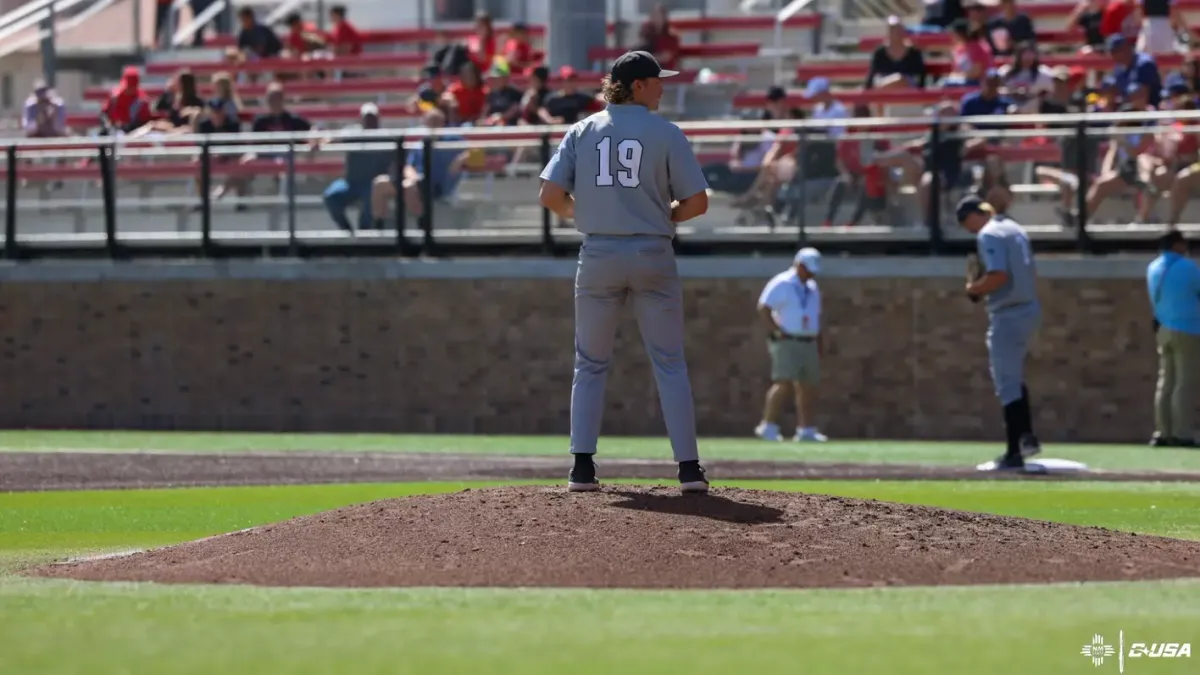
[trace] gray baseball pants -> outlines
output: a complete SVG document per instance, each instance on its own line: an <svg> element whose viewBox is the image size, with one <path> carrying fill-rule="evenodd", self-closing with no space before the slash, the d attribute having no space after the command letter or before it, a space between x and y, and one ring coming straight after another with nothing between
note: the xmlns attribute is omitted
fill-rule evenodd
<svg viewBox="0 0 1200 675"><path fill-rule="evenodd" d="M1039 305L1033 305L1002 310L991 315L987 337L987 345L989 353L989 364L996 394L1003 406L1023 398L1024 366L1030 343L1040 325L1041 313Z"/></svg>
<svg viewBox="0 0 1200 675"><path fill-rule="evenodd" d="M693 397L684 352L684 331L682 287L670 238L655 236L608 236L588 235L581 246L575 284L575 364L571 401L571 453L596 453L604 407L606 381L621 313L627 301L631 300L645 348L651 361L665 423L676 463L698 459Z"/></svg>

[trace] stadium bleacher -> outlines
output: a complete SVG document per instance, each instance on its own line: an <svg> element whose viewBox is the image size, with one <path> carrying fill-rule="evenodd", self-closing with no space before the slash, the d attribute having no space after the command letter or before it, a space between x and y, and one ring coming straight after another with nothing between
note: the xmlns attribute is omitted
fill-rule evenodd
<svg viewBox="0 0 1200 675"><path fill-rule="evenodd" d="M915 119L945 101L958 102L975 88L943 86L936 81L951 70L946 34L910 33L912 43L926 52L926 69L936 84L923 88L863 89L870 52L883 43L884 23L859 22L861 31L842 40L819 39L830 18L811 10L791 17L779 26L774 15L716 15L671 17L671 29L681 38L677 55L686 71L674 82L663 112L677 119L723 119L729 123L688 132L704 165L727 167L739 142L743 151L763 142L761 128L747 129L737 121L756 118L775 103L812 113L813 103L802 90L817 77L833 81L833 98L850 110L863 105L899 118L887 126L852 131L850 138L873 142L885 137L896 147L925 137L930 122ZM199 80L197 92L204 100L216 95L208 78L223 71L238 78L237 93L249 105L240 111L243 123L264 112L263 104L270 81L281 80L288 110L328 130L359 121L363 102L376 103L384 127L405 128L419 124L422 109L413 104L433 45L472 36L471 26L452 25L420 28L384 28L360 31L368 50L363 55L230 61L223 52L236 44L232 35L210 37L204 48L149 60L143 67L143 94L151 101L168 91L164 79L187 70ZM533 126L471 137L490 145L470 168L471 184L486 186L479 192L464 190L465 202L483 201L475 211L456 202L453 212L469 226L495 210L496 195L531 195L543 132ZM175 205L182 223L192 217L196 184L195 158L147 157L188 143L155 133L149 138L121 142L118 169L125 190L137 184L135 199L121 194L121 203L147 207L181 194L190 196L187 206ZM1035 177L1036 166L1057 166L1062 159L1061 141L1028 134L992 144L987 153L1003 162L1017 212L1048 236L1074 236L1055 209L1054 191ZM50 165L52 149L23 145L19 170L21 192L53 211L55 202L73 209L72 228L80 229L78 212L94 208L94 199L67 195L78 185L95 187L97 168L78 153L66 164ZM1079 53L1080 30L1064 25L1075 3L1031 2L1018 5L1036 23L1043 67L1085 72L1094 80L1114 69L1109 55ZM305 211L303 229L328 227L315 192L343 171L342 153L297 153L294 193L270 198ZM785 216L790 226L829 226L823 197L840 170L832 152L817 160L798 158L812 194ZM900 228L905 236L918 236L925 221L913 184L901 184L898 168L890 194L891 222L870 228L825 227L827 233L864 235ZM551 70L550 92L574 82L593 92L609 62L625 50L612 40L628 26L609 23L610 44L593 46L588 53L591 69L567 80ZM715 232L721 223L780 226L778 203L749 211L721 194L704 226ZM102 124L97 110L110 96L112 87L98 86L81 91L83 103L71 110L66 123L78 133L91 134ZM213 176L250 175L258 182L281 173L279 163L214 163ZM1098 223L1127 223L1131 203L1117 199L1093 216ZM1175 53L1155 55L1163 76L1185 67L1189 55ZM536 55L544 46L546 26L528 25ZM1176 2L1190 20L1200 20L1200 0ZM267 206L266 197L233 197L230 205ZM240 211L230 216L237 226L253 229L254 215ZM511 84L524 92L529 86L529 78L515 73ZM768 97L768 86L784 88L781 101ZM503 39L511 24L496 24L496 34ZM975 158L966 161L977 177L982 167ZM829 45L813 55L810 47Z"/></svg>

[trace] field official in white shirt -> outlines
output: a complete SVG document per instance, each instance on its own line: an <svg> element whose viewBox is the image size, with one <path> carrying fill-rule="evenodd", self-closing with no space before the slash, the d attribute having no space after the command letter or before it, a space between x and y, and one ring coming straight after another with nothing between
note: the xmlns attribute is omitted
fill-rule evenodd
<svg viewBox="0 0 1200 675"><path fill-rule="evenodd" d="M768 349L770 357L772 386L767 393L762 420L754 432L758 437L771 441L782 441L778 420L789 391L794 391L797 414L797 431L794 440L823 442L828 439L814 426L812 410L820 373L820 361L824 351L821 320L821 296L815 276L820 268L820 254L815 248L804 248L795 255L793 267L775 276L767 283L760 296L758 306L759 315L768 329Z"/></svg>

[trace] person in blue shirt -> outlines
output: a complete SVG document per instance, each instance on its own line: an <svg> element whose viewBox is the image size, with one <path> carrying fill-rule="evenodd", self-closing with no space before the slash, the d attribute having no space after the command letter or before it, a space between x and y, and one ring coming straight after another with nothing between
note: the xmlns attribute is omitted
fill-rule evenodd
<svg viewBox="0 0 1200 675"><path fill-rule="evenodd" d="M1117 34L1109 37L1106 44L1114 65L1112 75L1115 81L1117 92L1123 95L1129 91L1131 84L1143 85L1147 90L1150 105L1157 107L1160 103L1163 84L1160 72L1156 63L1150 55L1136 51L1135 47L1130 38Z"/></svg>
<svg viewBox="0 0 1200 675"><path fill-rule="evenodd" d="M961 99L959 115L963 117L990 116L1003 116L1016 111L1016 104L1009 98L1000 94L1001 77L995 68L986 71L981 81L979 90L965 95ZM965 152L971 155L986 144L998 145L1000 141L982 134L966 141ZM1003 122L995 126L977 122L963 127L965 132L973 129L984 130L992 128L1003 128Z"/></svg>
<svg viewBox="0 0 1200 675"><path fill-rule="evenodd" d="M451 196L455 191L461 179L464 166L471 154L469 150L444 148L435 143L432 155L431 175L425 175L424 150L420 148L411 151L401 172L401 184L406 211L414 217L420 218L429 206L423 200L423 185L427 180L432 186L432 199L436 201ZM375 180L372 192L373 211L377 214L387 213L396 195L396 184L390 177L382 176ZM429 130L446 127L446 115L437 108L426 111L423 118L425 127ZM436 137L438 142L461 141L461 136L448 135Z"/></svg>
<svg viewBox="0 0 1200 675"><path fill-rule="evenodd" d="M1150 263L1147 270L1147 286L1155 322L1159 369L1155 400L1155 431L1150 445L1162 447L1195 447L1194 428L1195 395L1200 386L1200 267L1187 256L1188 244L1180 230L1171 229L1160 238L1161 254Z"/></svg>
<svg viewBox="0 0 1200 675"><path fill-rule="evenodd" d="M346 215L347 208L356 202L359 207L359 230L369 229L382 223L375 222L382 219L371 212L373 182L380 176L387 177L393 163L394 153L390 150L357 150L346 153L344 176L334 181L323 194L324 203L331 217L338 226L347 231L355 231ZM366 103L361 108L361 123L363 129L376 129L380 128L379 109L374 103Z"/></svg>

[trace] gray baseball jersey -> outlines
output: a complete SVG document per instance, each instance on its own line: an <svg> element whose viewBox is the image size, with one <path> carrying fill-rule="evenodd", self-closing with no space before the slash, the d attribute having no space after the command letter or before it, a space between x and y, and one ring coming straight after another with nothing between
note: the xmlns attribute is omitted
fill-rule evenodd
<svg viewBox="0 0 1200 675"><path fill-rule="evenodd" d="M1036 265L1028 236L1021 226L1007 216L997 215L979 231L977 239L978 253L986 271L1005 271L1009 278L1004 286L988 296L989 327L986 341L989 353L989 368L997 397L1004 406L1023 397L1024 385L1024 365L1030 343L1040 324L1041 313L1036 286Z"/></svg>
<svg viewBox="0 0 1200 675"><path fill-rule="evenodd" d="M1002 271L1007 273L1009 279L1004 286L988 296L987 306L989 313L996 313L1038 303L1036 284L1036 266L1029 238L1023 228L1012 219L998 214L980 230L977 237L978 255L987 272Z"/></svg>
<svg viewBox="0 0 1200 675"><path fill-rule="evenodd" d="M670 216L672 200L684 200L708 188L704 175L681 129L640 105L610 105L606 111L590 116L570 129L540 177L565 189L574 196L576 227L584 234L575 281L575 357L571 399L571 453L596 454L604 405L606 382L622 308L631 301L655 377L663 416L676 462L698 460L693 394L685 358L682 289L671 240L676 230Z"/></svg>
<svg viewBox="0 0 1200 675"><path fill-rule="evenodd" d="M707 181L686 137L678 126L640 105L612 105L572 126L540 177L559 185L573 195L576 203L576 227L581 233L600 235L648 235L673 236L675 229L670 217L672 200L684 200L708 188Z"/></svg>

